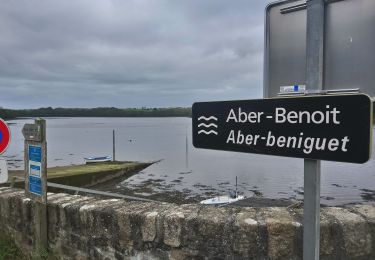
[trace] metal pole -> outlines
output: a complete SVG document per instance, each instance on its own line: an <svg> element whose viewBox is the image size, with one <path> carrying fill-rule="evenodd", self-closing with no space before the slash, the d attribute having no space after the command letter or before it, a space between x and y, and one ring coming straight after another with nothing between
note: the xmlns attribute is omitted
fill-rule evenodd
<svg viewBox="0 0 375 260"><path fill-rule="evenodd" d="M115 159L115 130L113 130L113 159L112 157L114 163Z"/></svg>
<svg viewBox="0 0 375 260"><path fill-rule="evenodd" d="M320 187L321 165L320 160L316 160L304 159L304 212L303 247L303 260L315 260L319 259L320 229ZM323 67L324 35L324 0L307 0L307 26L306 49L306 90L321 90L323 87Z"/></svg>

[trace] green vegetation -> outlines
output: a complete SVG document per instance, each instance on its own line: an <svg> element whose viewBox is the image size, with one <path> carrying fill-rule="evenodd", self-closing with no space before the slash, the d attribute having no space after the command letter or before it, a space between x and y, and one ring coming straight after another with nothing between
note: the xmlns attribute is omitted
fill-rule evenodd
<svg viewBox="0 0 375 260"><path fill-rule="evenodd" d="M26 259L25 258L22 254L20 249L16 246L15 242L10 237L6 236L3 234L1 234L0 237L0 260L22 259Z"/></svg>
<svg viewBox="0 0 375 260"><path fill-rule="evenodd" d="M81 187L87 187L106 181L121 177L130 176L147 167L152 164L152 162L148 163L136 162L125 162L117 161L115 162L106 162L86 164L81 165L61 166L49 168L47 170L47 176L48 180L56 183ZM15 177L23 178L24 174L24 170L9 170L9 179L11 180ZM18 179L16 180L15 187L23 187L24 182Z"/></svg>
<svg viewBox="0 0 375 260"><path fill-rule="evenodd" d="M109 107L87 108L57 108L47 107L47 108L15 110L9 109L0 108L0 117L4 119L13 119L19 117L191 117L191 108L176 107L172 108L121 108Z"/></svg>
<svg viewBox="0 0 375 260"><path fill-rule="evenodd" d="M93 174L97 173L113 171L113 172L127 169L128 170L141 166L145 166L149 164L145 163L126 162L106 162L102 163L96 163L80 165L63 166L48 168L48 178L51 179L55 178L62 177L74 176L84 174L84 175L89 174Z"/></svg>
<svg viewBox="0 0 375 260"><path fill-rule="evenodd" d="M48 108L28 109L17 110L0 108L0 118L7 120L8 119L13 119L19 117L191 117L191 107L181 107L159 108L148 108L144 107L140 108L121 108L109 107L87 108L58 108L46 107ZM375 122L375 101L373 107L373 111L374 120Z"/></svg>
<svg viewBox="0 0 375 260"><path fill-rule="evenodd" d="M58 258L54 253L50 252L45 249L41 249L37 251L28 259L33 260L57 260Z"/></svg>
<svg viewBox="0 0 375 260"><path fill-rule="evenodd" d="M98 173L109 172L116 172L124 170L128 171L132 171L140 168L144 168L150 165L152 163L130 162L126 162L117 161L113 162L106 162L86 164L79 165L61 166L52 167L47 169L48 179L81 175L94 175ZM10 170L8 174L12 177L21 177L25 174L23 170Z"/></svg>
<svg viewBox="0 0 375 260"><path fill-rule="evenodd" d="M15 114L15 110L12 110L0 108L0 118L5 120L9 119L13 119L17 117L16 112Z"/></svg>
<svg viewBox="0 0 375 260"><path fill-rule="evenodd" d="M17 246L12 238L4 234L0 234L0 260L56 260L58 259L55 254L46 250L45 249L33 252L29 252L30 254L31 255L27 255L23 254L21 249Z"/></svg>

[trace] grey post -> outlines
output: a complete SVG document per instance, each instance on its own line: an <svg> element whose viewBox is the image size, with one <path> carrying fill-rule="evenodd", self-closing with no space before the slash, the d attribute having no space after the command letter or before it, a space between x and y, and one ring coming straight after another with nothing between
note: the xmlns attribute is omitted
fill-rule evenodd
<svg viewBox="0 0 375 260"><path fill-rule="evenodd" d="M320 160L316 160L304 159L304 203L303 256L303 260L314 260L319 259L320 229L320 187L321 165ZM324 0L307 0L307 25L306 66L306 90L322 90L323 86L323 59L324 37Z"/></svg>

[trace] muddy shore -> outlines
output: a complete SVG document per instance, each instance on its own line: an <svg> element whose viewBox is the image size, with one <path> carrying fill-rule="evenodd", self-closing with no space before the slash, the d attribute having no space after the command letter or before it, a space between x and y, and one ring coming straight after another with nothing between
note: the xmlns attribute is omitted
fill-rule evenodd
<svg viewBox="0 0 375 260"><path fill-rule="evenodd" d="M177 190L170 186L173 184L165 184L165 180L161 179L145 179L141 184L133 185L126 182L127 178L122 178L115 181L111 181L91 187L96 190L106 191L116 193L137 197L149 199L162 202L166 202L180 204L198 203L203 200L217 196L226 195L222 191L213 189L200 184L195 184L202 188L202 193L196 193L189 189ZM254 188L254 195L232 204L232 206L249 207L254 207L258 208L265 207L294 207L299 208L303 207L303 199L287 198L266 198L259 190ZM365 203L373 203L375 200L375 191L371 190L363 190L363 195L362 196ZM338 206L343 207L352 205L352 203L339 205ZM325 207L328 206L322 203L320 207ZM301 191L301 195L303 195L303 191Z"/></svg>
<svg viewBox="0 0 375 260"><path fill-rule="evenodd" d="M112 181L100 184L91 187L96 190L107 191L137 197L144 198L162 202L166 202L178 204L193 204L198 203L203 200L207 198L207 194L205 195L193 194L190 190L186 189L182 191L175 190L171 190L167 187L163 190L160 184L146 181L143 185L139 185L135 187L127 187L123 186L119 189L113 188L117 186L119 182L115 183ZM260 197L255 195L255 196L245 199L235 203L231 204L232 206L251 207L286 207L295 205L299 206L300 204L298 201L285 199L272 199ZM212 191L212 196L221 195ZM156 185L158 188L158 192L153 191ZM122 182L127 178L123 178L122 180L116 180Z"/></svg>

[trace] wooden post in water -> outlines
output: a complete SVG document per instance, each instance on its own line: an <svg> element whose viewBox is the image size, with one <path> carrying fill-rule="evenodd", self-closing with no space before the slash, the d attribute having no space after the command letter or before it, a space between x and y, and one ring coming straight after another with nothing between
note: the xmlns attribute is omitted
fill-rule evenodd
<svg viewBox="0 0 375 260"><path fill-rule="evenodd" d="M113 130L113 159L112 157L114 163L115 159L115 130Z"/></svg>
<svg viewBox="0 0 375 260"><path fill-rule="evenodd" d="M188 167L188 141L187 130L186 128L186 132L185 145L185 158L186 170Z"/></svg>

